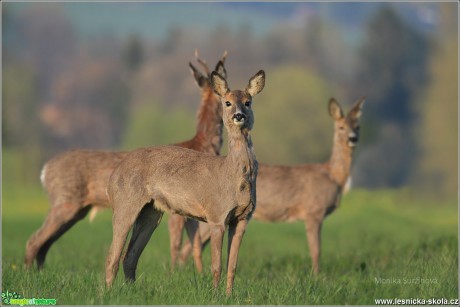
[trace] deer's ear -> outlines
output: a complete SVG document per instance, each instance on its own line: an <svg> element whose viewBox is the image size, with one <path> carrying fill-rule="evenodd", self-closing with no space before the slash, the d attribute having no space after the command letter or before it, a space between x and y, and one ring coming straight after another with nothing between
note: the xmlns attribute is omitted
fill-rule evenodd
<svg viewBox="0 0 460 307"><path fill-rule="evenodd" d="M199 72L189 61L189 66L192 74L198 87L202 88L206 83L206 77L201 74L201 72Z"/></svg>
<svg viewBox="0 0 460 307"><path fill-rule="evenodd" d="M227 77L227 73L225 68L224 63L221 59L217 64L214 70L219 73L222 77L226 79Z"/></svg>
<svg viewBox="0 0 460 307"><path fill-rule="evenodd" d="M252 96L254 96L261 92L264 87L265 83L265 71L261 70L253 76L249 81L248 86L247 84L246 91Z"/></svg>
<svg viewBox="0 0 460 307"><path fill-rule="evenodd" d="M337 120L343 118L344 116L342 109L339 103L333 98L331 98L328 105L328 108L330 116L335 120Z"/></svg>
<svg viewBox="0 0 460 307"><path fill-rule="evenodd" d="M359 119L361 117L362 113L362 108L364 104L365 100L365 97L362 97L355 103L353 107L350 111L348 115L350 117L355 119Z"/></svg>
<svg viewBox="0 0 460 307"><path fill-rule="evenodd" d="M220 96L223 97L230 91L228 87L228 85L224 77L221 76L218 72L214 71L211 74L211 79L210 77L211 82L211 86L215 93Z"/></svg>

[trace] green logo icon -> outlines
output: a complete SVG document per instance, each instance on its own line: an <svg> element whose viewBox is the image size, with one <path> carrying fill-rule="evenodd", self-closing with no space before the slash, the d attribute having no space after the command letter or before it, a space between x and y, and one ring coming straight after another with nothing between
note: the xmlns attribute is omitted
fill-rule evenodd
<svg viewBox="0 0 460 307"><path fill-rule="evenodd" d="M30 298L23 298L22 295L21 295L16 292L10 292L7 290L6 292L2 292L1 295L2 304L5 305L15 305L19 306L30 305L56 305L56 299L51 299L43 298L39 299L35 298L28 299Z"/></svg>
<svg viewBox="0 0 460 307"><path fill-rule="evenodd" d="M12 299L18 299L22 298L22 296L16 292L10 292L7 290L6 292L2 292L1 295L1 297L2 303L6 305L10 305L11 298Z"/></svg>

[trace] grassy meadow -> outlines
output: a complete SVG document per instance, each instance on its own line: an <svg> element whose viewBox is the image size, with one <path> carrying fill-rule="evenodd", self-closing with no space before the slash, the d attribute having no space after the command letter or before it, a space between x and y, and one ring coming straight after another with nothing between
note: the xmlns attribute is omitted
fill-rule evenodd
<svg viewBox="0 0 460 307"><path fill-rule="evenodd" d="M90 305L95 304L140 304L144 305L167 304L275 304L309 305L316 304L375 304L374 298L458 298L458 223L456 202L433 203L414 199L409 191L374 191L354 190L343 198L341 207L326 219L323 229L322 271L316 279L310 273L311 265L303 223L271 224L251 220L242 244L233 296L226 298L224 273L218 292L213 290L210 269L210 253L208 247L204 253L205 270L202 275L196 273L191 260L185 267L171 273L169 258L169 239L167 231L166 215L140 258L137 274L138 278L134 284L125 284L121 270L112 290L106 290L104 286L104 261L111 239L111 213L107 211L99 214L91 224L87 218L76 225L51 248L43 271L24 271L23 266L24 249L27 238L41 225L48 207L44 192L38 187L14 187L4 183L2 216L2 291L15 291L27 298L56 298L59 305L72 304Z"/></svg>

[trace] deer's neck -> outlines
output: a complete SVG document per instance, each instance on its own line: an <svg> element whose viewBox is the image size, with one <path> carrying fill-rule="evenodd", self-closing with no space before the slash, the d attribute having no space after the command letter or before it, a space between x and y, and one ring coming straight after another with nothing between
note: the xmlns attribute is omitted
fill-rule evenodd
<svg viewBox="0 0 460 307"><path fill-rule="evenodd" d="M212 90L205 90L202 94L201 104L200 105L197 116L197 125L195 138L199 140L202 144L203 149L208 149L218 155L220 154L221 147L223 142L222 135L223 123L220 108L220 102L216 98Z"/></svg>
<svg viewBox="0 0 460 307"><path fill-rule="evenodd" d="M228 143L229 149L227 159L233 169L237 170L237 174L242 176L246 179L251 181L254 180L257 173L257 161L254 153L253 148L251 137L248 131L244 130L240 131L235 131L233 132L229 131L228 138L229 136Z"/></svg>
<svg viewBox="0 0 460 307"><path fill-rule="evenodd" d="M340 141L337 135L334 135L333 147L331 156L328 162L328 169L330 176L337 184L343 188L349 176L352 162L352 155L353 149L346 144L346 142L340 142Z"/></svg>

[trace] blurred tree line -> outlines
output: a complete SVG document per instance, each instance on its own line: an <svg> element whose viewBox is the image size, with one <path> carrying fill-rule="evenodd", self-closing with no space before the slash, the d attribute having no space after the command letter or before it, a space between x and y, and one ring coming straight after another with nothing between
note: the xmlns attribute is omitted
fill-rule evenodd
<svg viewBox="0 0 460 307"><path fill-rule="evenodd" d="M458 190L458 60L458 35L457 31L458 17L457 11L444 4L441 9L439 34L433 48L433 54L428 63L431 76L431 81L428 87L421 92L419 98L422 104L419 110L419 122L415 134L419 144L419 150L416 156L417 169L413 172L411 180L421 189L437 191L440 196L456 194Z"/></svg>
<svg viewBox="0 0 460 307"><path fill-rule="evenodd" d="M439 20L443 22L430 36L417 30L405 22L391 6L383 5L368 19L363 42L357 46L349 44L339 25L318 16L306 18L303 27L281 24L263 36L255 35L249 24L243 24L235 31L223 26L199 33L180 27L171 28L164 40L148 41L135 34L123 39L109 33L89 39L81 39L58 4L30 5L16 14L11 14L6 5L3 10L3 152L21 161L20 168L10 175L23 182L37 182L40 169L45 160L58 153L73 148L114 149L132 149L142 146L173 143L189 138L194 134L196 110L200 97L187 66L193 59L194 48L199 48L204 59L213 67L224 50L228 51L227 67L230 87L244 87L249 76L261 68L267 70L266 88L254 104L256 124L253 137L257 155L261 163L292 164L323 161L329 157L332 143L332 122L327 112L327 101L334 96L346 109L363 94L367 96L363 119L361 144L357 150L353 174L355 186L369 187L398 187L409 184L452 196L457 191L457 134L456 123L457 79L456 10L448 3L441 5Z"/></svg>

